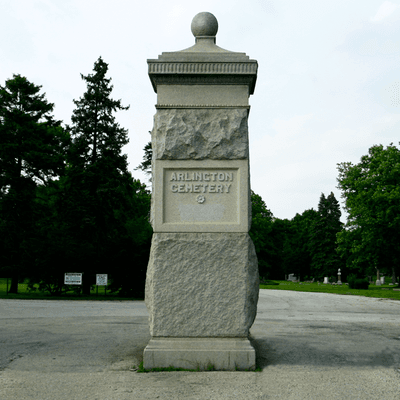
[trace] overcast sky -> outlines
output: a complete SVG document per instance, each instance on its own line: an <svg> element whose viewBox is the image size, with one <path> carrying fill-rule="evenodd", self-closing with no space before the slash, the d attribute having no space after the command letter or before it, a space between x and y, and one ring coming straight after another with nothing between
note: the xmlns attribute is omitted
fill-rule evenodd
<svg viewBox="0 0 400 400"><path fill-rule="evenodd" d="M191 19L199 12L208 11L215 15L219 23L217 45L227 50L243 52L258 61L259 67L255 93L250 98L251 109L249 122L251 183L252 189L263 198L275 217L290 219L307 209L317 209L320 194L334 192L337 199L341 201L337 185L337 163L349 161L357 163L373 144L398 144L400 137L400 2L376 0L284 0L276 1L254 0L204 1L174 0L0 0L0 85L15 74L21 74L37 85L41 85L49 101L55 104L54 116L68 124L74 107L72 100L81 97L86 87L79 74L91 74L94 63L100 55L109 66L109 75L114 86L113 98L122 100L123 105L130 105L130 110L118 113L118 122L129 131L130 142L124 150L128 155L130 169L135 177L148 184L145 174L132 170L142 161L144 145L150 140L156 97L147 74L147 59L157 58L163 51L178 51L192 46L195 41L190 29Z"/></svg>

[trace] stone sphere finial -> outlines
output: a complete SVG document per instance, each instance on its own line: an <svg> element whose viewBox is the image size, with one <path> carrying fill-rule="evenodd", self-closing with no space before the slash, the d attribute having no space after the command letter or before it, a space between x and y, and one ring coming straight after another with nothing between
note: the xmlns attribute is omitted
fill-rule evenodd
<svg viewBox="0 0 400 400"><path fill-rule="evenodd" d="M201 12L196 15L193 19L191 25L191 31L195 37L204 36L208 36L213 37L217 34L218 28L218 22L215 16L208 12Z"/></svg>

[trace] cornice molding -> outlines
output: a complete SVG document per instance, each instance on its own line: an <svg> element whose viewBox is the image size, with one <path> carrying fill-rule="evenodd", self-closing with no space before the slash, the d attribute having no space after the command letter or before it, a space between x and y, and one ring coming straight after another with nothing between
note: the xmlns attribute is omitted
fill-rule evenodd
<svg viewBox="0 0 400 400"><path fill-rule="evenodd" d="M172 104L157 104L155 105L156 109L190 109L194 108L199 109L210 109L208 108L217 109L245 109L249 110L251 106L230 105L184 105L178 104L180 105Z"/></svg>
<svg viewBox="0 0 400 400"><path fill-rule="evenodd" d="M249 75L257 74L258 65L256 61L242 62L165 62L154 60L148 60L148 73L151 74L244 74Z"/></svg>

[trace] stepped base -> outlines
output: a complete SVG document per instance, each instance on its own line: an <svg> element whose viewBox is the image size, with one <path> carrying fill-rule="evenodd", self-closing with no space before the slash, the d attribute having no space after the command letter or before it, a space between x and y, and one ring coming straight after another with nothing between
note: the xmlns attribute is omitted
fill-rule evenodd
<svg viewBox="0 0 400 400"><path fill-rule="evenodd" d="M181 338L153 337L144 350L144 362L143 364L145 369L174 367L178 368L208 370L212 368L216 370L255 370L255 351L247 338Z"/></svg>

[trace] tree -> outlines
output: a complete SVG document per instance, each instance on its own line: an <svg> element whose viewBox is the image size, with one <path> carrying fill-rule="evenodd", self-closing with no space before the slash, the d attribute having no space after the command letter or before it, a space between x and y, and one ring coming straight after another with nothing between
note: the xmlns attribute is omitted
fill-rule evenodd
<svg viewBox="0 0 400 400"><path fill-rule="evenodd" d="M132 225L132 220L142 220L142 229L147 239L151 230L148 223L149 203L149 195L139 182L134 180L127 169L127 157L121 153L122 147L128 143L127 130L119 126L115 119L115 112L129 108L121 105L121 100L114 100L110 97L112 90L111 79L106 77L108 66L100 56L94 65L94 73L82 77L88 87L82 98L73 102L76 106L72 116L72 126L68 128L71 134L72 142L68 156L68 166L65 179L62 183L65 195L60 201L64 215L63 219L68 221L68 232L73 237L74 251L78 259L74 266L84 273L83 288L85 293L90 294L90 284L94 283L94 274L107 272L112 267L114 277L132 267L122 263L127 261L126 253L132 255L132 251L136 250L140 251L138 243L132 243L133 237L128 235ZM145 207L140 208L139 215L132 215L132 212L144 198Z"/></svg>
<svg viewBox="0 0 400 400"><path fill-rule="evenodd" d="M338 186L342 191L342 196L345 200L345 205L348 215L345 231L338 234L338 243L341 254L351 253L352 257L347 259L347 263L352 268L357 268L362 265L368 265L376 269L392 270L393 275L398 276L400 271L400 149L391 144L385 148L381 145L375 145L370 148L367 155L363 156L358 164L353 165L350 161L338 164L339 175L338 180Z"/></svg>
<svg viewBox="0 0 400 400"><path fill-rule="evenodd" d="M152 171L151 169L152 159L152 145L151 141L147 143L143 149L144 153L142 163L134 170L141 170L147 174L147 175L151 175Z"/></svg>
<svg viewBox="0 0 400 400"><path fill-rule="evenodd" d="M287 239L291 231L291 222L287 219L280 219L274 217L272 221L272 226L271 237L274 248L274 253L271 259L272 268L273 272L273 279L284 279L284 274L292 273L291 266L288 272L285 268L285 257L284 246Z"/></svg>
<svg viewBox="0 0 400 400"><path fill-rule="evenodd" d="M313 209L306 210L301 214L297 214L289 223L283 247L283 263L285 274L295 273L295 276L304 278L311 275L311 265L312 259L309 246L311 237L311 228L318 219L318 212Z"/></svg>
<svg viewBox="0 0 400 400"><path fill-rule="evenodd" d="M318 217L312 225L309 246L311 258L311 276L322 278L324 276L332 277L336 275L339 268L342 268L342 262L336 250L336 236L342 229L342 224L340 220L341 215L340 206L332 191L326 198L322 192L318 207Z"/></svg>
<svg viewBox="0 0 400 400"><path fill-rule="evenodd" d="M13 75L13 78L6 81L4 86L0 86L0 182L1 240L7 244L5 254L2 253L3 264L7 264L11 269L12 280L10 292L16 293L19 279L23 278L23 270L29 263L29 244L33 233L36 190L37 184L47 185L51 179L59 174L64 169L64 148L68 141L68 137L61 127L59 121L55 121L52 115L54 104L48 102L43 94L39 94L41 87L35 85L20 75Z"/></svg>
<svg viewBox="0 0 400 400"><path fill-rule="evenodd" d="M254 244L257 255L260 275L266 279L271 277L272 272L272 261L276 253L273 242L271 237L273 216L272 212L267 208L265 203L261 197L253 192L251 192L252 214L252 225L249 234Z"/></svg>

